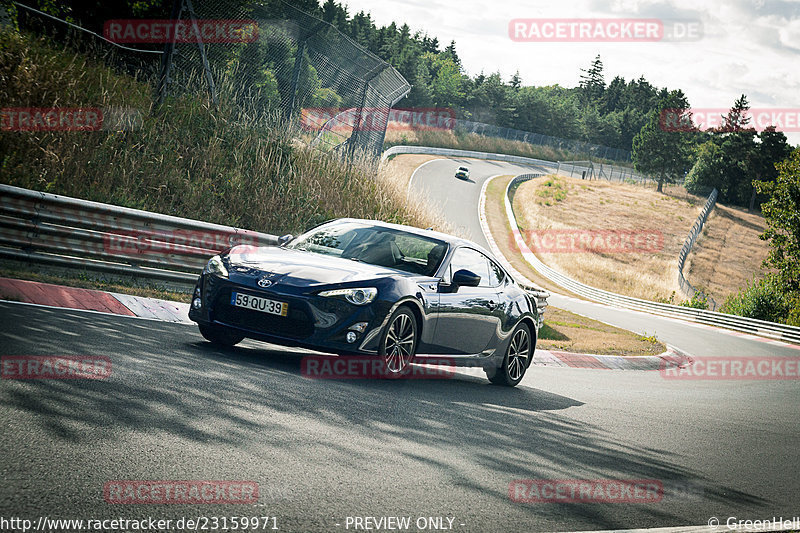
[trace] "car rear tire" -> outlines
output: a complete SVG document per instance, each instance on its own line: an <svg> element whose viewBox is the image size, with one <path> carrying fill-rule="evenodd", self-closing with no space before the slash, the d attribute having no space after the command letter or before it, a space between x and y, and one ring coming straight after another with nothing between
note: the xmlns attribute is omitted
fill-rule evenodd
<svg viewBox="0 0 800 533"><path fill-rule="evenodd" d="M384 374L388 378L401 377L407 370L414 357L417 346L418 338L416 317L408 307L400 307L391 315L381 339L379 347L379 355L383 358L385 370Z"/></svg>
<svg viewBox="0 0 800 533"><path fill-rule="evenodd" d="M534 350L534 344L532 340L530 329L524 322L517 326L512 334L502 365L493 372L487 370L487 376L490 382L496 385L512 387L516 386L523 378L528 367Z"/></svg>
<svg viewBox="0 0 800 533"><path fill-rule="evenodd" d="M219 326L198 324L201 335L207 340L213 344L226 347L231 347L242 341L245 337L242 335L224 327Z"/></svg>

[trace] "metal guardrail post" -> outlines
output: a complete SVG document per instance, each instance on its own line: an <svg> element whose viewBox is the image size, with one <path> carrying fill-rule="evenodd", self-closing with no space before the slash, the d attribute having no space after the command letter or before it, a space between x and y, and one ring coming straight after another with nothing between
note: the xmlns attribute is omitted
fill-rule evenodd
<svg viewBox="0 0 800 533"><path fill-rule="evenodd" d="M185 282L195 277L209 257L236 244L263 246L278 244L277 236L226 226L40 192L0 184L0 257L33 262L83 268L104 272L133 275L143 278Z"/></svg>

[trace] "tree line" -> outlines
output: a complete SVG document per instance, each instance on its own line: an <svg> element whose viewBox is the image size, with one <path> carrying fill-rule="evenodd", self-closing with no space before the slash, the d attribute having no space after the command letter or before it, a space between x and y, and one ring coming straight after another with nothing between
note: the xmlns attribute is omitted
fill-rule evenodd
<svg viewBox="0 0 800 533"><path fill-rule="evenodd" d="M248 13L259 19L284 19L292 6L325 21L366 49L395 67L412 86L411 92L397 106L411 108L441 107L453 109L459 118L632 151L635 169L656 177L661 191L663 184L683 180L691 193L706 194L715 186L720 192L720 202L755 208L767 198L754 187L753 180L774 181L777 175L775 166L792 152L785 135L771 127L759 133L747 123L748 102L744 95L735 101L719 128L702 132L691 127L672 130L664 127L664 114L679 111L678 122L691 124L689 101L681 89L656 88L643 77L627 80L617 75L606 84L603 61L598 54L581 73L578 87L526 86L517 72L506 82L498 72L470 76L464 69L454 41L442 46L437 37L394 23L379 27L364 10L350 15L346 6L335 0L206 0L203 5L205 17L230 18L231 14ZM267 107L285 102L291 86L297 47L287 40L271 39L228 49L224 56L211 58L228 70L238 93L250 102ZM169 18L173 0L124 0L116 3L99 0L33 0L34 6L100 33L105 20L125 18ZM344 100L334 89L325 86L307 60L299 74L300 85L311 88L295 105L338 107Z"/></svg>

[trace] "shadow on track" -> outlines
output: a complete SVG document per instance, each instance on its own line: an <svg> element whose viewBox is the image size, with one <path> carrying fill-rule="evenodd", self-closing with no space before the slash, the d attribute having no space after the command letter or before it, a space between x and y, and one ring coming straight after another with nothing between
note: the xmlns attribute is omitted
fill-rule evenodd
<svg viewBox="0 0 800 533"><path fill-rule="evenodd" d="M490 385L487 380L470 376L431 380L334 380L304 379L299 370L304 351L278 349L265 344L247 342L232 349L219 349L202 340L195 327L84 313L0 304L0 335L7 355L106 355L112 358L112 376L104 381L70 380L4 381L1 393L3 408L20 410L55 442L76 443L110 439L116 431L127 430L232 447L257 441L261 449L280 454L300 453L310 445L305 430L309 425L329 427L331 432L350 431L353 442L366 438L393 443L397 458L451 479L454 487L472 497L508 506L508 482L518 479L661 479L666 489L690 480L699 486L706 505L734 505L743 512L765 501L731 487L713 486L696 473L682 468L668 449L642 449L628 445L600 427L565 413L584 404L571 398L530 387L508 389ZM617 510L606 504L515 505L528 515L567 514L602 528L622 527ZM365 458L353 452L353 445L317 431L311 444L325 448L327 459L357 469ZM653 504L630 507L654 522L681 522L675 507ZM476 480L474 466L500 482L489 486Z"/></svg>

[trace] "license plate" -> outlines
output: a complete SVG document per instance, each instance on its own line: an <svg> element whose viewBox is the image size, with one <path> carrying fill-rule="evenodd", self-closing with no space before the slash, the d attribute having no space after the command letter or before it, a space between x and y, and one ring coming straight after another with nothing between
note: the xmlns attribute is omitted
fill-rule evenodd
<svg viewBox="0 0 800 533"><path fill-rule="evenodd" d="M234 292L232 292L231 299L231 305L233 306L252 310L285 317L288 312L288 303L273 300L261 297Z"/></svg>

